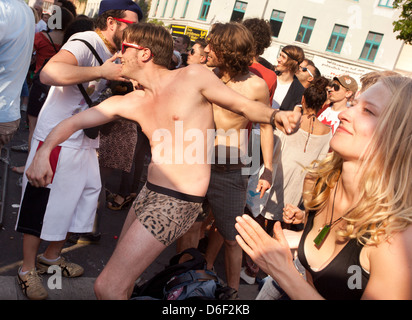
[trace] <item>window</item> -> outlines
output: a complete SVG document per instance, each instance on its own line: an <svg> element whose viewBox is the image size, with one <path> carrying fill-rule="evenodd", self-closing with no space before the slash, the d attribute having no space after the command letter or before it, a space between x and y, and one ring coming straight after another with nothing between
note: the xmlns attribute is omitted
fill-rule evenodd
<svg viewBox="0 0 412 320"><path fill-rule="evenodd" d="M188 6L189 4L189 0L186 0L186 3L184 8L183 13L181 17L181 18L185 18L187 11Z"/></svg>
<svg viewBox="0 0 412 320"><path fill-rule="evenodd" d="M157 16L157 14L159 6L160 0L158 0L156 4L154 16Z"/></svg>
<svg viewBox="0 0 412 320"><path fill-rule="evenodd" d="M243 18L246 10L247 4L246 2L238 1L236 1L235 4L230 21L240 22Z"/></svg>
<svg viewBox="0 0 412 320"><path fill-rule="evenodd" d="M383 34L376 33L372 32L369 32L362 51L360 57L361 60L364 60L372 62L375 60L377 52L382 41L383 35Z"/></svg>
<svg viewBox="0 0 412 320"><path fill-rule="evenodd" d="M295 41L300 42L307 44L308 44L315 24L316 20L311 18L305 17L303 17L301 23L298 33L296 37Z"/></svg>
<svg viewBox="0 0 412 320"><path fill-rule="evenodd" d="M163 10L162 16L160 17L164 17L165 16L166 8L167 10L168 0L166 0L165 3Z"/></svg>
<svg viewBox="0 0 412 320"><path fill-rule="evenodd" d="M178 0L175 0L172 12L170 18L174 18L173 17L175 13L176 8Z"/></svg>
<svg viewBox="0 0 412 320"><path fill-rule="evenodd" d="M274 37L278 37L280 32L281 27L285 16L285 12L274 10L273 9L272 14L270 19L270 23L272 35Z"/></svg>
<svg viewBox="0 0 412 320"><path fill-rule="evenodd" d="M201 9L198 20L206 20L208 15L209 10L211 3L212 0L203 0L202 6Z"/></svg>
<svg viewBox="0 0 412 320"><path fill-rule="evenodd" d="M379 0L379 2L378 6L383 7L393 8L393 4L394 0Z"/></svg>
<svg viewBox="0 0 412 320"><path fill-rule="evenodd" d="M332 52L336 53L340 53L345 39L348 31L348 27L340 25L335 24L326 50Z"/></svg>

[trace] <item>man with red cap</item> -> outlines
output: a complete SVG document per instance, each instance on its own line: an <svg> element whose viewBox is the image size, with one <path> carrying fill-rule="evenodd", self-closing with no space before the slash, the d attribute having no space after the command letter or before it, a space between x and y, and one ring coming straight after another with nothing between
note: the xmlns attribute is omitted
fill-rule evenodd
<svg viewBox="0 0 412 320"><path fill-rule="evenodd" d="M96 150L99 146L99 138L93 139L86 136L80 129L66 141L54 149L50 161L54 169L53 182L43 188L34 188L24 175L22 199L16 226L16 230L23 233L23 263L18 273L18 281L25 295L30 299L45 299L48 294L42 283L39 273L45 273L52 267L60 267L64 277L76 277L83 274L83 267L67 261L60 255L68 232L83 233L92 231L101 185L98 160ZM47 64L41 73L41 81L51 87L38 119L31 144L31 150L27 159L26 168L30 165L36 151L53 128L63 120L88 108L88 104L78 85L81 84L92 101L96 99L105 88L108 80L126 81L121 75L122 65L113 63L117 58L116 52L120 50L123 30L130 24L139 22L143 16L141 9L136 3L130 0L102 0L95 30L74 34ZM50 241L43 255L36 259L41 240ZM104 63L100 64L97 57L88 46L89 44Z"/></svg>

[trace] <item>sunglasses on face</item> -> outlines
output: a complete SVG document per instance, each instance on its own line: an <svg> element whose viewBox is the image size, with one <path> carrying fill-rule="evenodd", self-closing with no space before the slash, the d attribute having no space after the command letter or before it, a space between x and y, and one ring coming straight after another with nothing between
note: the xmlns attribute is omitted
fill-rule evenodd
<svg viewBox="0 0 412 320"><path fill-rule="evenodd" d="M121 51L123 55L126 51L128 47L134 48L140 50L142 50L146 48L138 45L125 42L123 42L122 45L122 49ZM150 55L154 56L153 53Z"/></svg>
<svg viewBox="0 0 412 320"><path fill-rule="evenodd" d="M301 67L301 69L303 72L307 72L311 75L310 76L314 78L314 76L309 69L305 67Z"/></svg>
<svg viewBox="0 0 412 320"><path fill-rule="evenodd" d="M337 92L338 91L340 90L341 86L337 83L332 83L331 85L331 89L332 89Z"/></svg>
<svg viewBox="0 0 412 320"><path fill-rule="evenodd" d="M194 55L195 54L195 50L192 48L189 53L191 54L189 55Z"/></svg>
<svg viewBox="0 0 412 320"><path fill-rule="evenodd" d="M118 18L114 18L113 16L113 19L119 22L122 22L128 24L133 24L134 22L129 20Z"/></svg>

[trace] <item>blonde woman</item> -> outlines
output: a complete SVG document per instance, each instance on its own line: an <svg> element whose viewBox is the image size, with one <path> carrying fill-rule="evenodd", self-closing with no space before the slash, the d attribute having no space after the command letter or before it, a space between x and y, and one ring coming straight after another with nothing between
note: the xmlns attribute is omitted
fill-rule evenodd
<svg viewBox="0 0 412 320"><path fill-rule="evenodd" d="M245 252L266 272L272 277L291 299L412 299L412 121L412 79L404 77L385 77L360 95L356 104L339 115L340 124L330 144L334 154L320 163L316 171L310 172L315 181L310 189L306 183L306 214L303 218L299 215L294 218L305 220L305 227L298 249L299 260L306 269L307 281L302 277L294 266L289 246L278 223L274 226L275 237L271 238L249 216L238 217L236 227L240 235L237 240Z"/></svg>

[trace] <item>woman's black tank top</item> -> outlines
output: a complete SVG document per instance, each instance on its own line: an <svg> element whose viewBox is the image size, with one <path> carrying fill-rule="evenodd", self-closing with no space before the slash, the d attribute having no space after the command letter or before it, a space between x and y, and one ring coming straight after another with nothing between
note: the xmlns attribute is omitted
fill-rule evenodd
<svg viewBox="0 0 412 320"><path fill-rule="evenodd" d="M318 272L312 270L307 261L304 250L304 245L307 235L313 227L313 222L316 212L309 212L308 219L299 244L298 251L298 258L307 271L311 274L315 288L326 300L355 300L360 299L366 287L370 275L361 267L360 260L360 253L363 247L356 239L351 239L328 265Z"/></svg>

